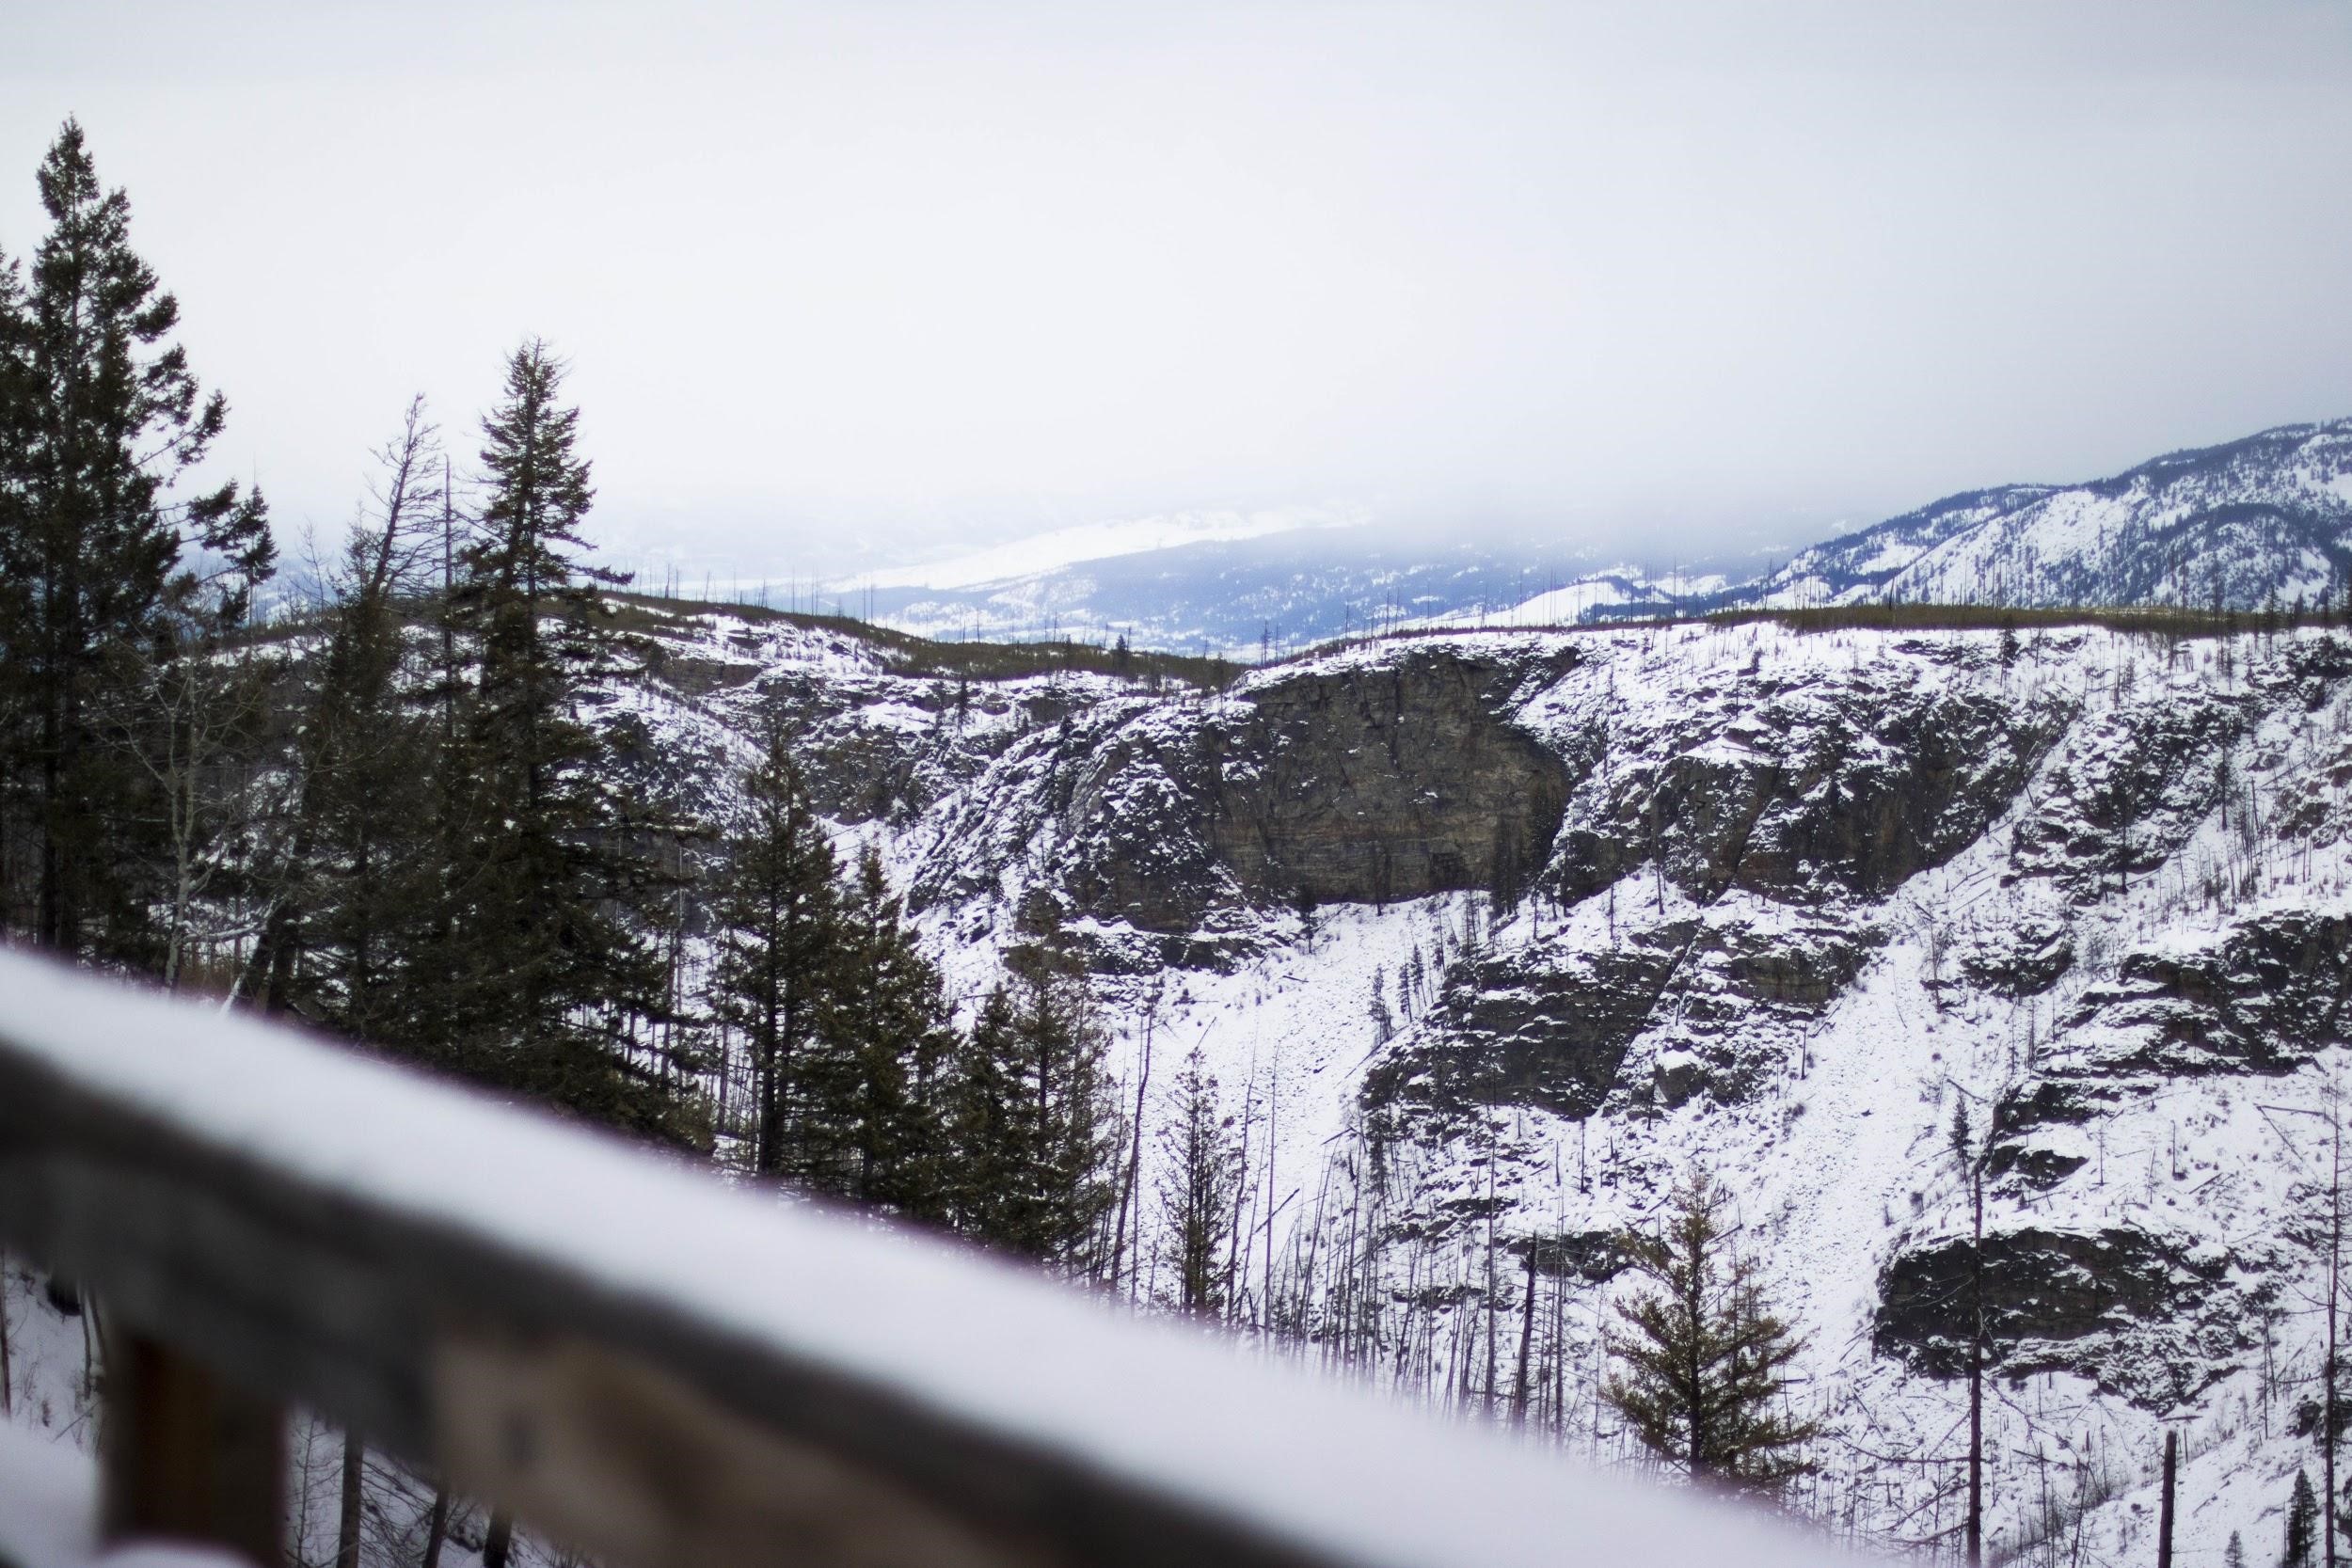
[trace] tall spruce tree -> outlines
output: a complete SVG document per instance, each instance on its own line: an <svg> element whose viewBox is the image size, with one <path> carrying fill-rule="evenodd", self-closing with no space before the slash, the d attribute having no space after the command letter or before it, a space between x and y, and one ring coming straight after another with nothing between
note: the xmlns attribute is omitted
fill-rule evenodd
<svg viewBox="0 0 2352 1568"><path fill-rule="evenodd" d="M1218 1082L1209 1070L1200 1046L1196 1043L1187 1055L1168 1096L1159 1139L1163 1155L1158 1192L1165 1259L1170 1270L1175 1305L1186 1311L1214 1317L1226 1308L1228 1239L1240 1196L1242 1174L1233 1117L1223 1109Z"/></svg>
<svg viewBox="0 0 2352 1568"><path fill-rule="evenodd" d="M990 1244L1087 1276L1103 1260L1104 1223L1115 1199L1116 1117L1105 1069L1104 1035L1055 911L1047 907L1024 917L1028 938L1007 952L1008 985L992 993L961 1052L951 1094L950 1143L959 1171L955 1197L958 1227Z"/></svg>
<svg viewBox="0 0 2352 1568"><path fill-rule="evenodd" d="M33 623L32 580L7 569L31 533L30 454L35 406L31 320L20 265L16 259L0 250L0 932L29 927L39 874L38 800L28 761L34 754L31 717L38 705L25 663Z"/></svg>
<svg viewBox="0 0 2352 1568"><path fill-rule="evenodd" d="M2317 1497L2307 1472L2298 1470L2285 1518L2280 1568L2312 1568L2318 1541L2319 1511Z"/></svg>
<svg viewBox="0 0 2352 1568"><path fill-rule="evenodd" d="M123 724L159 660L204 655L201 640L241 622L276 562L263 499L230 482L182 494L182 483L205 457L227 420L224 398L203 394L182 349L167 341L178 324L178 304L130 245L128 197L102 185L79 125L69 119L52 145L36 180L50 228L34 253L29 290L0 283L0 711L8 837L30 889L8 911L49 949L155 966L162 958L151 917L167 809L150 777L103 742L103 726Z"/></svg>
<svg viewBox="0 0 2352 1568"><path fill-rule="evenodd" d="M939 972L919 949L889 888L880 852L867 843L838 901L831 1000L819 1026L819 1067L815 1075L809 1113L826 1154L816 1175L820 1188L866 1204L933 1221L945 1217L940 1079L956 1044Z"/></svg>
<svg viewBox="0 0 2352 1568"><path fill-rule="evenodd" d="M449 614L470 668L452 742L443 914L433 956L435 998L452 1066L481 1080L645 1135L691 1142L700 1134L675 1074L647 1034L671 1007L658 933L670 915L670 883L652 848L671 828L632 799L617 779L611 739L589 717L596 682L619 671L620 640L599 591L627 578L589 563L580 527L593 500L589 464L576 453L578 412L561 402L565 365L535 339L510 356L502 401L484 421L483 507L462 554Z"/></svg>
<svg viewBox="0 0 2352 1568"><path fill-rule="evenodd" d="M1023 1089L1024 1053L1009 990L1000 982L985 997L969 1030L960 1037L946 1090L946 1143L953 1157L946 1187L950 1223L958 1232L986 1243L1013 1247L1022 1233L1017 1218L1023 1205L1030 1156L1030 1098Z"/></svg>
<svg viewBox="0 0 2352 1568"><path fill-rule="evenodd" d="M752 1115L750 1165L757 1175L809 1180L826 1162L805 1117L815 1043L834 999L840 945L838 863L792 752L788 729L774 714L764 724L760 756L742 775L742 812L727 841L727 861L713 905L718 934L713 990L714 1011L743 1040L751 1067Z"/></svg>
<svg viewBox="0 0 2352 1568"><path fill-rule="evenodd" d="M1008 953L1007 965L1014 978L1016 1034L1023 1054L1024 1086L1033 1104L1034 1156L1023 1217L1020 1248L1074 1275L1090 1275L1103 1260L1104 1223L1116 1197L1117 1114L1105 1063L1107 1040L1075 957L1070 950L1057 911L1049 911L1029 941Z"/></svg>
<svg viewBox="0 0 2352 1568"><path fill-rule="evenodd" d="M1616 1307L1624 1326L1606 1330L1604 1343L1615 1366L1603 1393L1647 1448L1694 1479L1767 1492L1810 1468L1802 1449L1820 1431L1818 1424L1788 1412L1785 1370L1804 1342L1765 1303L1755 1259L1735 1250L1725 1217L1731 1196L1704 1170L1693 1170L1674 1191L1665 1219L1657 1233L1629 1232L1623 1243L1629 1260L1653 1287Z"/></svg>

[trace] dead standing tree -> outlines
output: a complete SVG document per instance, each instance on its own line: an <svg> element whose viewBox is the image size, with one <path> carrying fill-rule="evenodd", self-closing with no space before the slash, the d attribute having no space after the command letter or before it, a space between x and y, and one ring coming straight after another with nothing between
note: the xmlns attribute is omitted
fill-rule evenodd
<svg viewBox="0 0 2352 1568"><path fill-rule="evenodd" d="M1973 1134L1964 1098L1956 1107L1949 1137L1950 1149L1968 1191L1971 1214L1969 1281L1967 1498L1965 1519L1965 1562L1972 1568L1981 1565L1983 1542L1983 1378L1986 1345L1986 1323L1983 1285L1984 1181L1997 1123L1979 1143Z"/></svg>
<svg viewBox="0 0 2352 1568"><path fill-rule="evenodd" d="M2321 1262L2325 1275L2320 1307L2325 1321L2317 1430L2323 1475L2320 1541L2325 1568L2337 1568L2338 1538L2344 1527L2336 1478L2336 1453L2344 1419L2339 1388L2342 1357L2340 1340L2344 1233L2343 1088L2334 1062L2321 1089L2325 1107L2257 1104L2296 1164L2313 1176L2313 1213L2290 1233ZM2325 1166L2315 1171L2278 1117L2281 1116L2313 1117L2327 1122Z"/></svg>
<svg viewBox="0 0 2352 1568"><path fill-rule="evenodd" d="M166 924L160 979L167 990L181 985L196 939L199 905L249 822L254 808L250 739L266 708L269 671L252 646L217 640L205 629L166 658L143 650L124 654L115 686L121 699L101 716L102 733L146 777L160 813L167 859L159 890Z"/></svg>

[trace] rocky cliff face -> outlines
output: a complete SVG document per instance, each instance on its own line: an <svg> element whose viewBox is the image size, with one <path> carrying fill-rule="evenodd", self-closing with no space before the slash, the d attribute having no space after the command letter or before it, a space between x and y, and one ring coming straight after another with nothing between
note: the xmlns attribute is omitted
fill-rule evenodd
<svg viewBox="0 0 2352 1568"><path fill-rule="evenodd" d="M1937 1379L1955 1380L1965 1374L1978 1291L1981 1290L1990 1365L2000 1377L2052 1371L2087 1377L2105 1392L2155 1408L2173 1409L2201 1392L2217 1364L2227 1364L2258 1348L2252 1320L2232 1281L2232 1258L2224 1248L2190 1245L2126 1227L2082 1233L2023 1225L1987 1234L1979 1264L1973 1242L1958 1239L1922 1245L1897 1255L1885 1272L1874 1331L1874 1347Z"/></svg>
<svg viewBox="0 0 2352 1568"><path fill-rule="evenodd" d="M2042 1451L2108 1542L2134 1540L2128 1503L2160 1419L2196 1434L2199 1530L2254 1520L2301 1452L2285 1411L2313 1366L2314 1234L2352 974L2352 646L2322 632L2174 641L2100 631L1798 634L1767 625L1402 640L1262 670L1216 693L1063 673L976 683L909 673L875 647L784 625L680 622L633 712L676 760L677 786L723 796L725 766L764 711L789 719L844 833L881 840L960 984L977 989L1023 910L1056 902L1084 943L1132 1085L1148 1038L1200 1043L1254 1132L1241 1231L1260 1258L1251 1294L1378 1341L1371 1361L1397 1378L1449 1343L1456 1390L1475 1347L1523 1335L1554 1382L1544 1407L1590 1413L1617 1227L1642 1222L1693 1161L1731 1184L1778 1299L1810 1331L1806 1395L1833 1422L1814 1501L1875 1530L1950 1504L1949 1442L1965 1328L1956 1292L1983 1281L2003 1452ZM1947 1132L1961 1104L1991 1140L1986 1242L1979 1260ZM2027 1477L2003 1475L1995 1536L2022 1543L2054 1517Z"/></svg>
<svg viewBox="0 0 2352 1568"><path fill-rule="evenodd" d="M1137 940L1125 944L1184 964L1229 960L1269 918L1327 904L1382 904L1531 881L1549 857L1568 779L1561 760L1513 721L1516 699L1575 656L1432 645L1368 668L1297 667L1253 678L1221 696L1193 691L1148 699L1106 678L1013 684L961 700L881 671L821 678L786 669L753 680L735 692L736 723L749 704L776 704L801 730L820 797L844 824L888 823L919 849L912 873L923 899L938 907L1049 889L1070 912Z"/></svg>
<svg viewBox="0 0 2352 1568"><path fill-rule="evenodd" d="M1564 895L1574 899L1605 889L1646 863L1702 902L1739 887L1787 903L1884 894L1972 844L2007 807L2069 718L2067 698L2054 694L2010 702L1995 679L1941 679L1958 659L1963 676L1985 676L1980 650L1911 639L1887 662L1801 676L1740 670L1723 684L1674 693L1661 704L1614 705L1606 689L1550 693L1553 722L1573 725L1598 761L1568 810L1567 842L1557 871Z"/></svg>
<svg viewBox="0 0 2352 1568"><path fill-rule="evenodd" d="M1254 688L1202 737L1218 766L1209 807L1211 848L1245 889L1261 899L1286 891L1311 903L1385 903L1446 892L1524 885L1549 858L1569 776L1561 760L1508 721L1522 691L1541 688L1576 661L1574 649L1533 655L1439 645L1408 652L1375 668L1301 673Z"/></svg>

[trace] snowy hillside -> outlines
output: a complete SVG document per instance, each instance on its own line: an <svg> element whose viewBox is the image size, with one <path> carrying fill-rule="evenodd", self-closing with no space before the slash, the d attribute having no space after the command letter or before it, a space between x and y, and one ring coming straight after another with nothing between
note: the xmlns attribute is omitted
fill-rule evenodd
<svg viewBox="0 0 2352 1568"><path fill-rule="evenodd" d="M1797 633L1770 624L1392 640L1251 673L1222 692L1060 671L981 682L893 666L902 656L783 620L696 616L667 627L660 673L628 696L670 784L715 798L760 705L790 709L841 834L881 842L965 995L985 985L1025 907L1055 899L1085 941L1128 1088L1147 1105L1181 1053L1200 1043L1249 1132L1249 1201L1233 1243L1246 1323L1278 1327L1415 1397L1451 1405L1519 1408L1578 1448L1637 1462L1595 1400L1615 1228L1647 1215L1693 1160L1732 1184L1779 1298L1811 1332L1804 1397L1834 1424L1799 1507L1878 1541L1944 1539L1959 1518L1956 1275L1969 1245L1947 1132L1960 1102L1994 1136L1986 1257L1996 1361L1994 1540L2028 1560L2121 1562L2145 1554L2158 1431L2180 1425L2189 1451L2182 1562L2217 1562L2231 1530L2268 1553L2296 1467L2310 1462L2320 1262L2310 1244L2352 966L2352 647L2323 632L2167 641L2109 631Z"/></svg>
<svg viewBox="0 0 2352 1568"><path fill-rule="evenodd" d="M2273 1560L2295 1473L2314 1462L2331 1145L2352 985L2352 641L2331 629L2174 639L2084 626L1979 631L1795 630L1776 623L1438 633L1365 642L1240 673L1166 660L1082 660L1060 649L960 651L803 618L629 601L644 657L601 705L637 794L723 818L761 719L782 713L838 837L876 843L967 1006L995 979L1003 948L1048 905L1073 931L1110 1033L1122 1102L1142 1109L1145 1193L1176 1067L1198 1045L1246 1139L1243 1205L1227 1247L1237 1328L1445 1409L1512 1418L1608 1464L1646 1464L1599 1400L1601 1326L1625 1285L1616 1235L1648 1220L1694 1163L1728 1184L1773 1298L1809 1335L1797 1398L1829 1425L1792 1506L1872 1544L1955 1545L1963 1475L1968 1209L1947 1136L1958 1107L1992 1140L1983 1260L1992 1355L1990 1513L1996 1560L2118 1565L2149 1558L2161 1431L2185 1438L2182 1565L2217 1564L2233 1531L2253 1561ZM53 1430L87 1419L75 1388L83 1328L17 1279L10 1312Z"/></svg>
<svg viewBox="0 0 2352 1568"><path fill-rule="evenodd" d="M1733 586L1723 574L1650 573L1628 562L1603 571L1591 573L1526 599L1503 605L1463 608L1406 622L1404 629L1540 628L1675 615L1694 609L1711 609L1727 602Z"/></svg>
<svg viewBox="0 0 2352 1568"><path fill-rule="evenodd" d="M1884 601L2033 606L2160 605L2246 610L2312 601L2337 589L2352 562L2352 420L2277 428L2233 443L2164 456L2110 479L2068 486L2017 485L1956 496L1806 551L1749 595L1778 606Z"/></svg>

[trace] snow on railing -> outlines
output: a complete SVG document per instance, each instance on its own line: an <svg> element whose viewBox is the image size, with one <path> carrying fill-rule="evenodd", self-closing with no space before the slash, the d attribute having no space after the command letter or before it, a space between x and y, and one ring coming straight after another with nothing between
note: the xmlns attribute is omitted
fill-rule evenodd
<svg viewBox="0 0 2352 1568"><path fill-rule="evenodd" d="M0 1242L78 1283L103 1305L110 1343L102 1516L109 1535L181 1534L273 1558L280 1403L304 1405L574 1549L632 1568L730 1564L1477 1564L1791 1565L1837 1560L1841 1555L1789 1525L1708 1497L1574 1467L1492 1430L1436 1421L1170 1322L1144 1320L967 1250L720 1181L707 1172L299 1035L0 952Z"/></svg>

